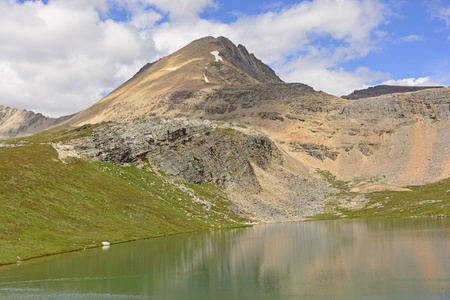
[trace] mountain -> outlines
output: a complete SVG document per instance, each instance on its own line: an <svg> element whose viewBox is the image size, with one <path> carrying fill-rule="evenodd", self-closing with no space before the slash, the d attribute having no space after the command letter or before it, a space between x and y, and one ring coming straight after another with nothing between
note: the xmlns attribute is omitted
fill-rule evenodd
<svg viewBox="0 0 450 300"><path fill-rule="evenodd" d="M71 115L58 118L52 118L44 116L39 113L37 114L30 111L11 108L6 106L0 105L0 138L25 137L37 133L51 126L59 124L73 117L75 115Z"/></svg>
<svg viewBox="0 0 450 300"><path fill-rule="evenodd" d="M350 94L346 96L341 97L345 99L354 100L362 98L375 97L388 94L412 92L421 90L426 89L441 88L444 86L403 86L381 85L376 86L367 88L368 89L355 90Z"/></svg>
<svg viewBox="0 0 450 300"><path fill-rule="evenodd" d="M450 89L442 87L409 92L403 87L381 87L368 90L383 91L404 91L399 93L355 100L348 100L330 95L303 84L282 82L270 68L247 51L243 45L236 46L224 37L214 38L208 37L193 42L176 52L142 68L137 74L99 102L67 121L72 126L109 121L122 122L167 116L235 122L256 127L277 143L280 148L312 174L318 169L326 170L344 180L381 180L384 184L397 185L423 184L449 177L450 168L449 143L449 117Z"/></svg>
<svg viewBox="0 0 450 300"><path fill-rule="evenodd" d="M282 82L273 70L249 53L244 46L240 45L236 47L231 41L224 37L215 38L211 37L206 37L195 41L176 52L153 63L146 65L134 76L100 101L73 118L70 123L74 125L80 125L88 123L96 123L108 120L119 120L141 118L156 114L154 106L159 104L160 100L178 91L209 91L226 86L249 86L264 83L275 83Z"/></svg>

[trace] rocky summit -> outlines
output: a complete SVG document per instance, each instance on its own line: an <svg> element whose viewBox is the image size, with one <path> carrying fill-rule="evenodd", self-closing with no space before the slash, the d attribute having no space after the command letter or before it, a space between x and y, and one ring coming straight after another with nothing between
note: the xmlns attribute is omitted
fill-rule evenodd
<svg viewBox="0 0 450 300"><path fill-rule="evenodd" d="M153 106L172 94L181 91L207 91L226 86L245 86L265 83L282 82L276 75L274 71L251 54L242 45L236 46L229 40L224 37L215 38L211 37L206 37L195 41L176 52L153 63L147 64L133 77L97 103L83 111L71 120L69 124L78 125L113 120L120 120L147 117L153 113Z"/></svg>

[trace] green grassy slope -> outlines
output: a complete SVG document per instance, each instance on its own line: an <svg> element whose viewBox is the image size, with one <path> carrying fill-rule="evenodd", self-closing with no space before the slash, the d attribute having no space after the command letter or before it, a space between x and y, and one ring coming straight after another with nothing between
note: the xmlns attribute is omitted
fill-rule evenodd
<svg viewBox="0 0 450 300"><path fill-rule="evenodd" d="M408 186L413 191L392 192L377 192L369 194L367 197L369 201L364 208L357 210L346 210L342 212L353 218L384 217L408 217L415 216L420 217L424 216L431 217L437 217L450 216L450 178L434 183L421 186Z"/></svg>
<svg viewBox="0 0 450 300"><path fill-rule="evenodd" d="M181 190L186 188L179 183L173 183L168 177L156 173L151 170L140 170L134 166L126 167L74 158L61 162L56 152L50 144L30 143L23 146L11 147L0 147L0 250L0 264L15 262L18 256L22 259L97 246L104 240L112 243L212 228L238 226L243 221L228 215L229 202L222 191L212 185L188 186L196 193L191 195ZM42 135L30 139L34 142L49 139Z"/></svg>
<svg viewBox="0 0 450 300"><path fill-rule="evenodd" d="M329 177L325 179L334 187L341 191L335 195L331 195L328 205L333 212L317 215L309 219L315 220L349 218L389 218L412 217L446 217L450 216L450 177L441 181L421 186L409 186L410 191L393 191L375 192L365 195L365 203L360 207L353 209L346 207L345 202L347 198L350 203L357 194L349 192L349 188L346 182L337 180L326 172L322 172Z"/></svg>

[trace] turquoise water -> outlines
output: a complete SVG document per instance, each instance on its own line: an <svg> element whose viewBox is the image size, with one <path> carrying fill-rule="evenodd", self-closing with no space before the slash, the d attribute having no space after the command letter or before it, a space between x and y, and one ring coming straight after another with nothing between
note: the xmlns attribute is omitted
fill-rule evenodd
<svg viewBox="0 0 450 300"><path fill-rule="evenodd" d="M0 299L445 299L450 298L450 219L386 219L382 220L347 220L291 223L260 225L250 228L194 233L116 245L103 249L96 249L26 261L22 264L0 267Z"/></svg>

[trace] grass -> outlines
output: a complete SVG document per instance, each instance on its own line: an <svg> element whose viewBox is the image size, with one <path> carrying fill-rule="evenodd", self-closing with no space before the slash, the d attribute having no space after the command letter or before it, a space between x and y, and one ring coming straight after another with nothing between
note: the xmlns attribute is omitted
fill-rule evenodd
<svg viewBox="0 0 450 300"><path fill-rule="evenodd" d="M376 218L393 218L416 217L446 217L450 216L450 177L441 181L421 186L408 186L413 191L394 191L376 192L365 195L365 202L363 206L356 209L349 209L337 204L339 197L354 196L349 193L341 192L332 197L329 204L334 207L334 212L316 215L310 218L310 220L325 220L345 218L363 219Z"/></svg>
<svg viewBox="0 0 450 300"><path fill-rule="evenodd" d="M218 133L222 133L226 135L232 136L236 136L238 133L235 129L226 127L217 127L213 130Z"/></svg>
<svg viewBox="0 0 450 300"><path fill-rule="evenodd" d="M8 144L15 145L24 145L32 143L41 143L58 142L67 141L78 138L89 136L98 128L106 124L100 124L90 125L88 124L77 128L69 127L71 126L62 127L52 130L44 131L34 135L28 137L22 138L15 138L4 141Z"/></svg>
<svg viewBox="0 0 450 300"><path fill-rule="evenodd" d="M348 184L349 182L337 179L337 177L330 172L326 170L323 170L317 169L316 173L321 176L323 180L328 182L329 184L330 182L331 187L336 188L342 191L349 191L349 188Z"/></svg>
<svg viewBox="0 0 450 300"><path fill-rule="evenodd" d="M0 148L0 249L0 265L17 261L17 256L23 259L99 246L104 240L114 243L179 233L223 227L238 227L244 221L229 213L230 202L222 191L214 186L208 185L187 187L175 183L167 176L163 176L149 169L141 170L133 166L123 167L112 164L72 158L63 163L51 145L40 142L79 137L89 133L82 131L70 131L66 129L38 135L25 139L29 142L21 146Z"/></svg>

